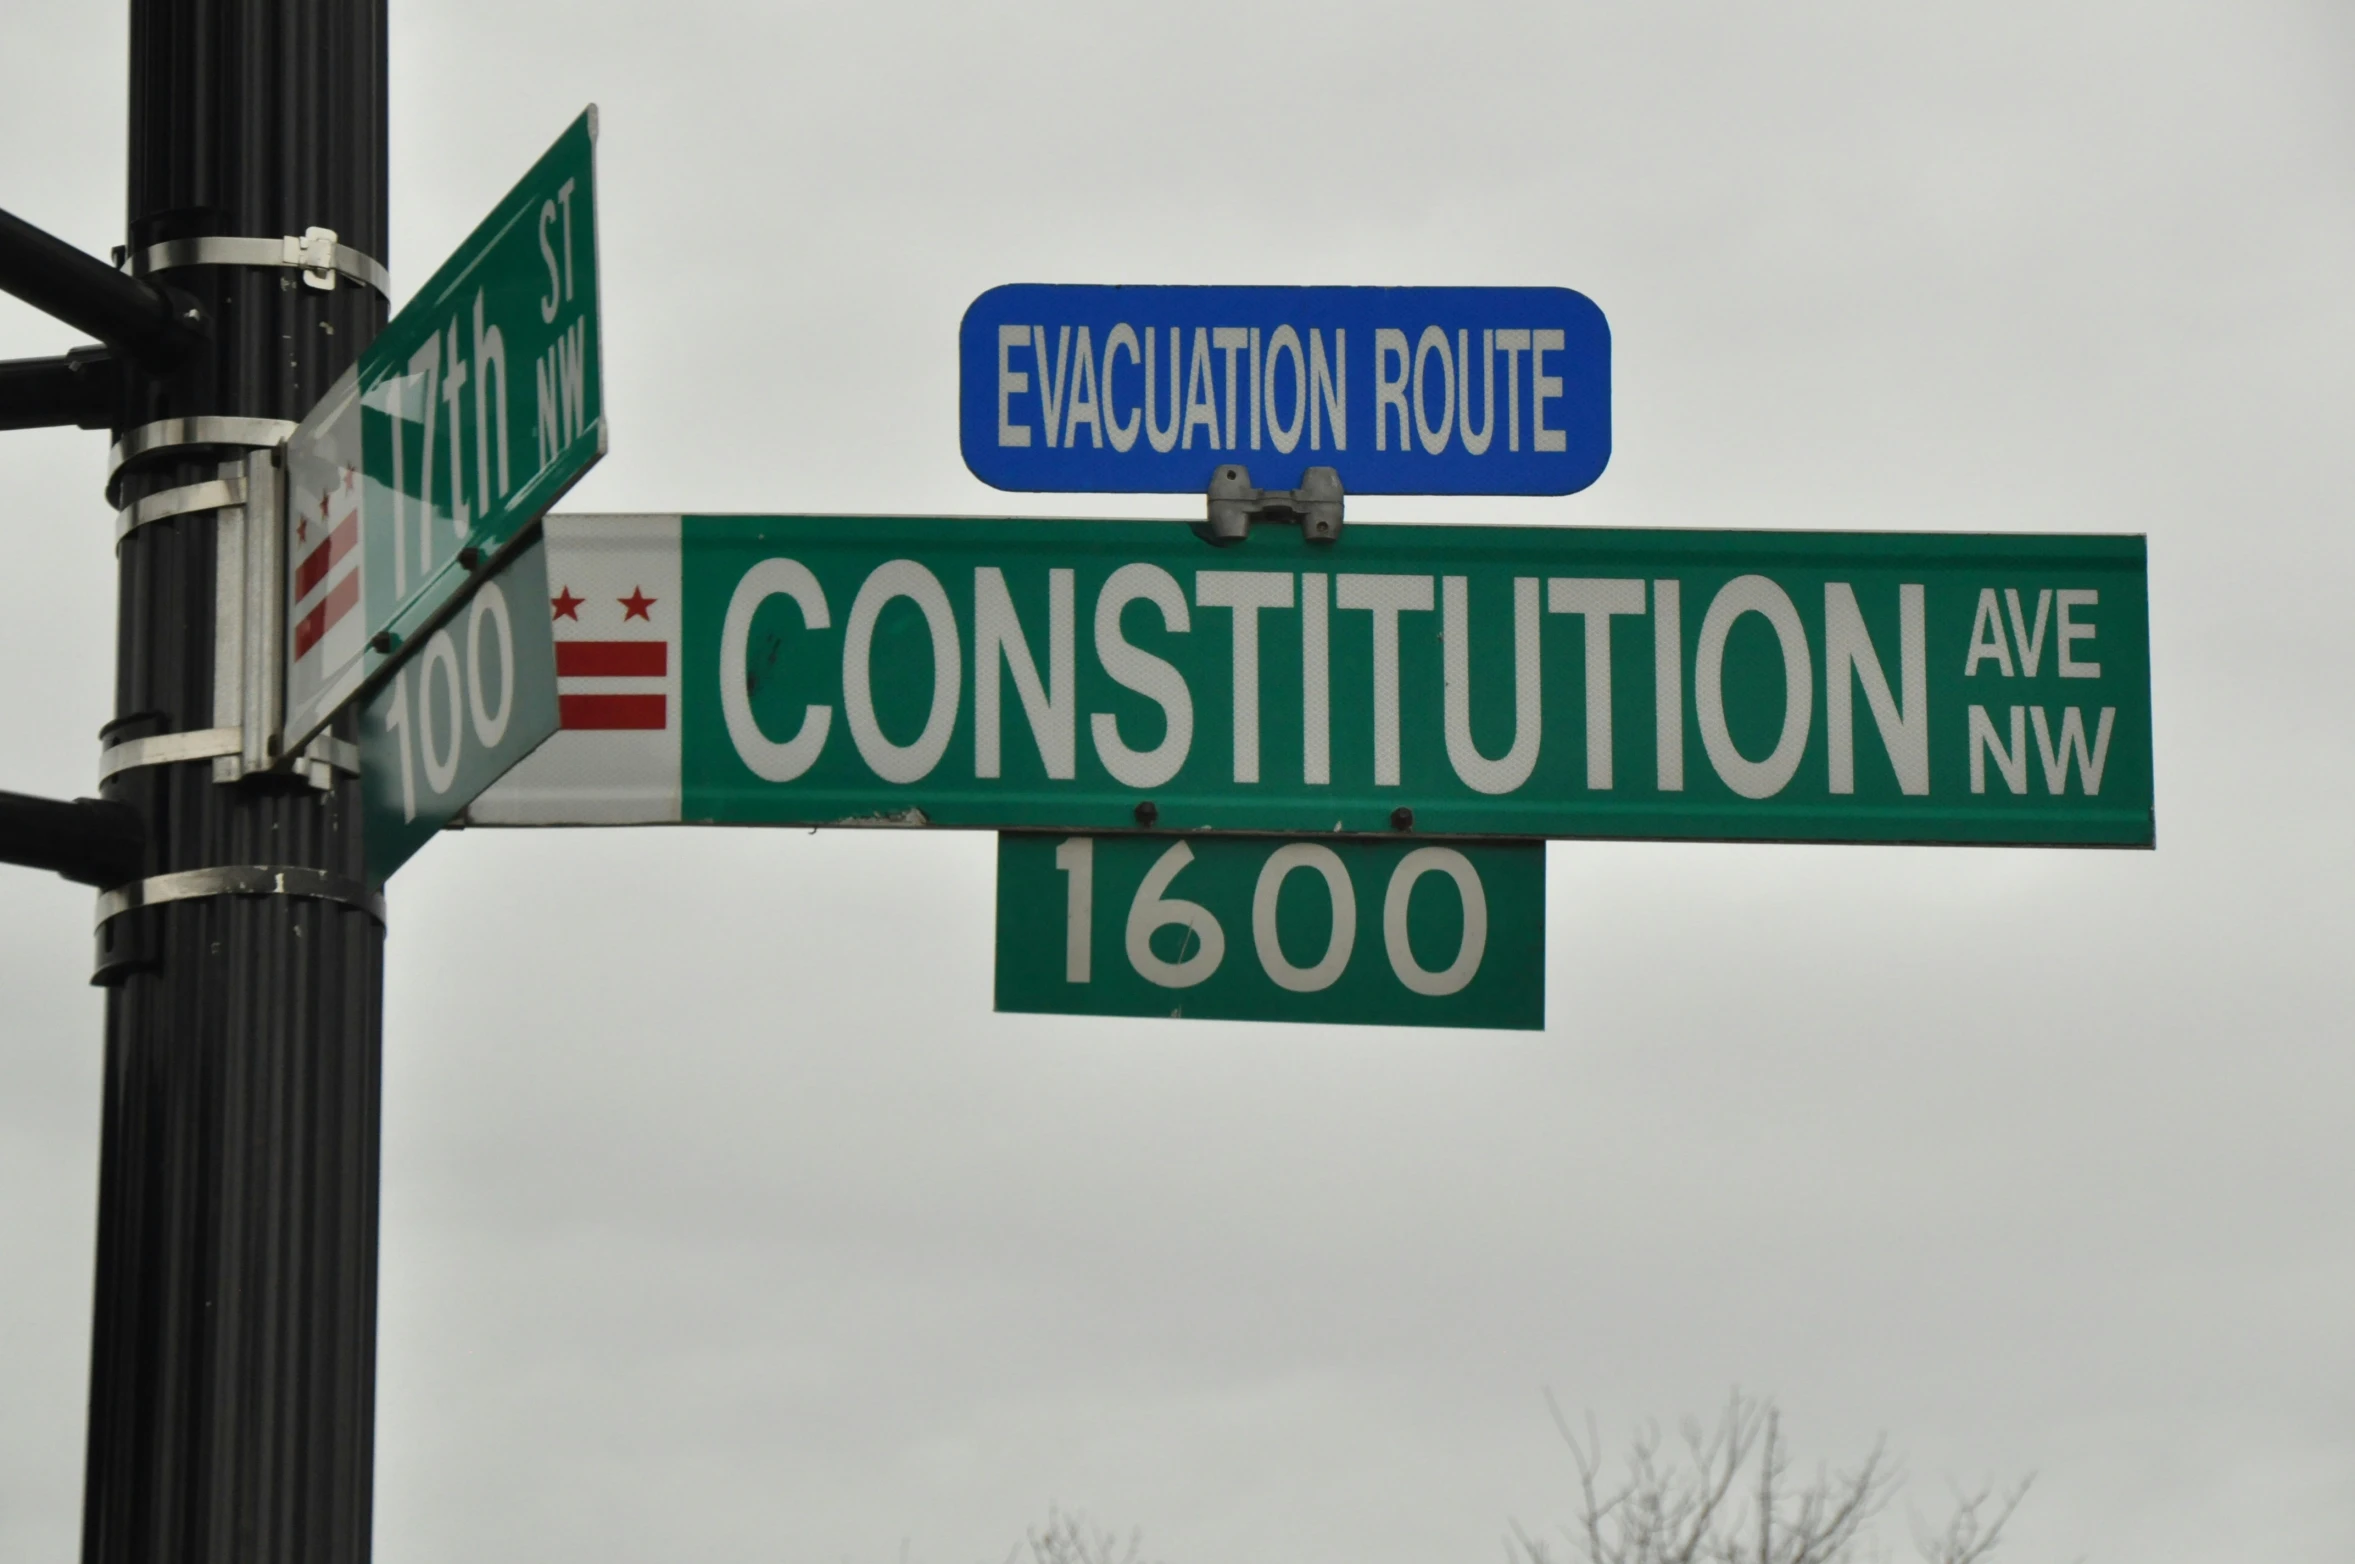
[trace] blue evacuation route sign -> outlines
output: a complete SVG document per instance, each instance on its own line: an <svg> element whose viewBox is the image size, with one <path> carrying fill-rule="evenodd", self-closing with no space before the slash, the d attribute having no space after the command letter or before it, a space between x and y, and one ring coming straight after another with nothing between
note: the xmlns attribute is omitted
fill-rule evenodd
<svg viewBox="0 0 2355 1564"><path fill-rule="evenodd" d="M1349 494L1565 495L1593 484L1610 458L1610 329L1597 305L1566 288L1207 287L1015 284L990 289L970 306L960 328L961 446L970 471L1005 491L1203 493L1218 465L1243 464L1258 488L1296 488L1306 467L1334 466Z"/></svg>

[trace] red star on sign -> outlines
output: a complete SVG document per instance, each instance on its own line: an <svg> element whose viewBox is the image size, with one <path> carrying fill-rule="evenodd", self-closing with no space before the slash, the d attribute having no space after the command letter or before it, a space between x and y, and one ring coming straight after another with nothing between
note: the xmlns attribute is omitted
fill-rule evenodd
<svg viewBox="0 0 2355 1564"><path fill-rule="evenodd" d="M355 469L347 466L343 470L343 487L347 492L354 487L355 477Z"/></svg>
<svg viewBox="0 0 2355 1564"><path fill-rule="evenodd" d="M641 587L634 587L632 596L616 600L625 608L625 621L629 619L651 620L648 611L657 600L644 595Z"/></svg>
<svg viewBox="0 0 2355 1564"><path fill-rule="evenodd" d="M323 494L321 507L323 520L330 516L332 501L332 491Z"/></svg>
<svg viewBox="0 0 2355 1564"><path fill-rule="evenodd" d="M586 600L574 596L567 585L560 588L560 594L552 599L552 618L564 618L578 621L578 608Z"/></svg>
<svg viewBox="0 0 2355 1564"><path fill-rule="evenodd" d="M307 518L298 518L296 533L298 542L307 541Z"/></svg>

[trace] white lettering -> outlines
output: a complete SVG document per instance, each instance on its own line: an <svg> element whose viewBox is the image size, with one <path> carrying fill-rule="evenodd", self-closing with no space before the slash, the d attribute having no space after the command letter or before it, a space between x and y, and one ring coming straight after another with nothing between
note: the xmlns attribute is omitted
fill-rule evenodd
<svg viewBox="0 0 2355 1564"><path fill-rule="evenodd" d="M1929 792L1929 766L1924 588L1913 582L1899 585L1899 630L1902 702L1894 699L1850 583L1832 581L1825 586L1826 691L1829 791L1834 794L1855 793L1851 670L1861 684L1903 794L1920 796Z"/></svg>
<svg viewBox="0 0 2355 1564"><path fill-rule="evenodd" d="M2005 678L2016 677L2010 652L2003 634L2001 614L1995 589L1983 588L1979 595L1964 672L1965 677L1974 677L1981 661L1994 661ZM2040 611L2038 636L2041 641L2042 622Z"/></svg>
<svg viewBox="0 0 2355 1564"><path fill-rule="evenodd" d="M1681 584L1679 580L1661 579L1654 581L1655 648L1654 653L1657 787L1662 791L1682 791L1684 784L1683 674L1681 636Z"/></svg>
<svg viewBox="0 0 2355 1564"><path fill-rule="evenodd" d="M1535 577L1516 577L1513 584L1515 726L1511 743L1502 758L1490 759L1480 753L1472 736L1469 639L1468 577L1453 574L1442 579L1443 726L1446 752L1457 776L1478 793L1493 795L1513 792L1529 778L1539 754L1542 729L1539 581Z"/></svg>
<svg viewBox="0 0 2355 1564"><path fill-rule="evenodd" d="M1563 383L1561 376L1545 376L1543 361L1546 352L1563 350L1565 335L1561 329L1533 330L1531 336L1531 421L1533 450L1540 453L1566 451L1566 435L1564 431L1547 428L1545 421L1545 403L1562 395Z"/></svg>
<svg viewBox="0 0 2355 1564"><path fill-rule="evenodd" d="M1077 328L1076 356L1068 372L1070 384L1064 419L1063 442L1066 447L1077 448L1079 428L1083 422L1089 426L1092 448L1100 450L1104 446L1094 353L1089 326L1082 324Z"/></svg>
<svg viewBox="0 0 2355 1564"><path fill-rule="evenodd" d="M1100 665L1112 680L1161 706L1165 730L1161 742L1150 750L1134 750L1121 740L1116 713L1092 712L1089 724L1098 755L1115 780L1128 787L1147 788L1166 782L1182 768L1192 741L1193 711L1190 693L1179 670L1163 659L1137 648L1125 638L1121 623L1123 609L1132 601L1145 600L1160 608L1164 630L1185 634L1191 627L1185 595L1169 572L1157 565L1133 561L1114 571L1098 595L1094 620L1095 644Z"/></svg>
<svg viewBox="0 0 2355 1564"><path fill-rule="evenodd" d="M1249 445L1252 450L1260 450L1262 426L1262 328L1255 325L1249 328L1249 367L1247 377L1251 394L1250 399Z"/></svg>
<svg viewBox="0 0 2355 1564"><path fill-rule="evenodd" d="M1515 452L1521 450L1519 355L1530 347L1530 333L1526 328L1496 329L1494 336L1496 348L1505 354L1508 401L1508 450Z"/></svg>
<svg viewBox="0 0 2355 1564"><path fill-rule="evenodd" d="M1292 842L1275 849L1263 867L1255 886L1252 913L1254 944L1263 969L1275 984L1291 992L1319 992L1331 986L1343 973L1353 952L1356 929L1355 893L1345 865L1332 848L1316 843ZM1292 966L1281 947L1277 917L1283 883L1290 874L1301 869L1313 870L1324 879L1331 907L1331 927L1326 950L1312 967Z"/></svg>
<svg viewBox="0 0 2355 1564"><path fill-rule="evenodd" d="M844 710L858 753L879 779L899 785L920 781L934 769L948 745L960 701L962 663L957 625L943 586L929 569L911 559L887 560L868 575L856 596L845 627L843 672ZM931 638L933 692L927 722L916 739L905 746L894 744L883 731L874 706L872 686L872 639L882 610L891 600L904 597L916 604L926 619Z"/></svg>
<svg viewBox="0 0 2355 1564"><path fill-rule="evenodd" d="M2027 755L2023 707L2016 705L2010 707L2010 742L2007 748L1984 707L1972 704L1968 709L1969 770L1971 791L1975 794L1986 793L1986 761L1992 754L1999 773L2013 794L2025 793L2027 785Z"/></svg>
<svg viewBox="0 0 2355 1564"><path fill-rule="evenodd" d="M1417 437L1426 453L1438 454L1446 448L1453 427L1457 390L1455 365L1446 333L1436 325L1429 325L1422 331L1414 354L1411 398ZM1426 422L1425 363L1434 352L1439 359L1443 380L1440 420L1435 428Z"/></svg>
<svg viewBox="0 0 2355 1564"><path fill-rule="evenodd" d="M1236 355L1250 345L1250 330L1237 326L1220 326L1212 329L1212 346L1224 356L1224 436L1222 449L1234 449L1237 445L1236 415L1237 401Z"/></svg>
<svg viewBox="0 0 2355 1564"><path fill-rule="evenodd" d="M1029 326L1002 323L998 329L998 444L1001 448L1030 446L1032 430L1026 425L1011 422L1010 403L1011 397L1029 390L1029 374L1010 368L1010 354L1013 349L1030 347L1032 342L1031 330Z"/></svg>
<svg viewBox="0 0 2355 1564"><path fill-rule="evenodd" d="M1181 338L1179 328L1171 327L1168 334L1169 346L1168 405L1170 418L1166 428L1161 425L1156 412L1158 381L1155 363L1156 333L1149 327L1144 334L1144 364L1145 386L1144 417L1147 436L1152 450L1165 453L1175 448L1181 422L1180 377Z"/></svg>
<svg viewBox="0 0 2355 1564"><path fill-rule="evenodd" d="M1092 902L1093 838L1073 837L1059 842L1055 850L1055 866L1067 874L1067 912L1066 983L1083 984L1091 982L1092 950Z"/></svg>
<svg viewBox="0 0 2355 1564"><path fill-rule="evenodd" d="M549 228L557 219L557 205L552 200L544 201L537 225L537 239L548 274L548 293L538 304L544 324L553 324L561 306L561 280L557 259L549 239Z"/></svg>
<svg viewBox="0 0 2355 1564"><path fill-rule="evenodd" d="M1108 334L1103 352L1101 386L1103 430L1115 451L1125 453L1132 448L1137 437L1142 416L1141 410L1133 410L1125 423L1118 420L1112 401L1116 353L1124 347L1133 363L1142 363L1137 335L1128 323L1122 322L1115 325Z"/></svg>
<svg viewBox="0 0 2355 1564"><path fill-rule="evenodd" d="M467 631L468 702L476 738L485 749L495 749L503 738L512 717L516 682L513 629L510 610L502 586L496 580L483 583L470 608ZM486 699L484 690L483 625L495 620L495 641L501 673L499 699L495 709Z"/></svg>
<svg viewBox="0 0 2355 1564"><path fill-rule="evenodd" d="M1779 793L1796 773L1812 721L1813 683L1812 660L1797 611L1784 589L1764 576L1750 574L1735 578L1719 591L1705 615L1696 652L1695 707L1705 749L1718 774L1734 792L1746 798L1763 799ZM1733 625L1744 613L1756 613L1767 619L1780 643L1785 686L1784 723L1777 745L1764 761L1752 761L1743 756L1733 741L1725 716L1722 681L1726 645Z"/></svg>
<svg viewBox="0 0 2355 1564"><path fill-rule="evenodd" d="M449 501L448 518L461 544L470 530L473 511L465 496L462 428L460 409L463 389L468 378L467 365L461 354L458 321L452 320L448 332L448 369L442 380L442 397L447 413L446 423L449 482ZM421 570L429 568L430 555L423 551L431 546L421 531Z"/></svg>
<svg viewBox="0 0 2355 1564"><path fill-rule="evenodd" d="M1032 339L1046 444L1051 449L1065 442L1060 439L1064 394L1071 387L1070 358L1072 342L1072 327L1065 325L1060 328L1056 352L1051 370L1046 347L1046 332L1043 326L1034 326Z"/></svg>
<svg viewBox="0 0 2355 1564"><path fill-rule="evenodd" d="M1200 904L1162 895L1174 879L1193 859L1193 850L1182 841L1171 846L1146 875L1132 902L1125 929L1126 952L1132 968L1154 985L1172 989L1195 986L1212 975L1224 958L1224 933L1214 916ZM1159 928L1174 924L1185 929L1190 937L1181 942L1180 951L1192 950L1177 962L1162 961L1151 949L1151 935Z"/></svg>
<svg viewBox="0 0 2355 1564"><path fill-rule="evenodd" d="M2089 753L2082 714L2077 706L2065 708L2059 745L2054 745L2044 708L2038 706L2030 711L2049 794L2060 795L2066 793L2070 755L2075 754L2086 797L2098 796L2106 760L2106 753L2114 725L2115 707L2103 707Z"/></svg>
<svg viewBox="0 0 2355 1564"><path fill-rule="evenodd" d="M508 410L510 381L501 328L494 324L486 326L484 293L478 289L473 311L473 340L476 369L477 495L486 512L493 502L491 459L495 439L497 496L504 496L510 489ZM495 396L492 389L494 372L498 388ZM495 422L489 415L495 406Z"/></svg>
<svg viewBox="0 0 2355 1564"><path fill-rule="evenodd" d="M1293 577L1285 572L1201 571L1196 575L1195 606L1230 609L1233 614L1232 666L1233 774L1236 783L1257 783L1260 779L1259 660L1258 612L1262 609L1287 609L1293 606Z"/></svg>
<svg viewBox="0 0 2355 1564"><path fill-rule="evenodd" d="M559 187L557 198L562 210L562 226L564 238L564 292L567 302L575 297L574 247L573 242L572 201L577 181L569 178Z"/></svg>
<svg viewBox="0 0 2355 1564"><path fill-rule="evenodd" d="M437 422L438 380L443 339L438 331L413 353L408 363L410 388L418 392L422 403L423 440L421 444L415 514L418 531L418 567L421 577L430 569L432 554L431 526L434 510L431 499L433 452ZM406 591L407 550L399 522L405 508L396 497L394 512L396 520L395 591ZM396 454L402 442L395 440Z"/></svg>
<svg viewBox="0 0 2355 1564"><path fill-rule="evenodd" d="M2096 606L2099 599L2098 591L2081 589L2065 590L2056 593L2058 608L2057 643L2059 676L2063 678L2094 679L2101 677L2101 663L2078 661L2071 648L2075 641L2093 639L2098 628L2091 624L2078 624L2072 620L2072 609L2078 606Z"/></svg>
<svg viewBox="0 0 2355 1564"><path fill-rule="evenodd" d="M1065 567L1048 571L1048 675L1042 683L1000 568L976 567L974 603L975 777L996 778L1002 774L1000 661L1010 673L1048 778L1068 781L1075 776L1075 571Z"/></svg>
<svg viewBox="0 0 2355 1564"><path fill-rule="evenodd" d="M1425 846L1408 853L1394 870L1384 898L1384 931L1386 951L1396 977L1412 992L1429 997L1443 997L1460 991L1474 979L1484 955L1488 921L1483 886L1468 859L1457 849ZM1445 873L1455 883L1462 905L1462 935L1456 957L1446 969L1435 973L1421 967L1414 956L1407 921L1415 881L1432 872Z"/></svg>
<svg viewBox="0 0 2355 1564"><path fill-rule="evenodd" d="M2026 677L2036 677L2054 593L2049 587L2039 593L2032 633L2025 625L2019 589L2007 588L2004 593L2014 637L2019 646L2021 671Z"/></svg>
<svg viewBox="0 0 2355 1564"><path fill-rule="evenodd" d="M1210 337L1207 328L1197 327L1194 331L1188 368L1184 426L1180 448L1191 450L1196 426L1206 429L1208 449L1220 449L1214 378L1210 354Z"/></svg>
<svg viewBox="0 0 2355 1564"><path fill-rule="evenodd" d="M1330 701L1328 577L1319 571L1301 575L1303 730L1303 784L1322 786L1330 784Z"/></svg>
<svg viewBox="0 0 2355 1564"><path fill-rule="evenodd" d="M1309 405L1309 386L1299 337L1292 325L1279 326L1269 338L1262 371L1263 389L1270 437L1278 453L1290 454L1297 446ZM1289 421L1279 423L1276 418L1276 367L1280 356L1289 353L1295 394Z"/></svg>
<svg viewBox="0 0 2355 1564"><path fill-rule="evenodd" d="M1401 330L1380 327L1375 333L1376 370L1375 387L1376 451L1388 450L1388 426L1384 409L1396 410L1399 449L1410 450L1410 422L1407 401L1409 381L1409 352L1407 339ZM1398 374L1393 378L1386 372L1395 359Z"/></svg>
<svg viewBox="0 0 2355 1564"><path fill-rule="evenodd" d="M1611 790L1614 785L1614 766L1610 618L1643 614L1645 608L1645 586L1642 579L1552 578L1547 583L1548 612L1581 616L1584 622L1586 746L1586 786L1591 790Z"/></svg>
<svg viewBox="0 0 2355 1564"><path fill-rule="evenodd" d="M1373 769L1375 786L1398 786L1401 777L1399 619L1401 612L1427 612L1433 609L1433 577L1342 573L1337 580L1337 606L1344 610L1363 610L1371 614Z"/></svg>
<svg viewBox="0 0 2355 1564"><path fill-rule="evenodd" d="M829 734L832 711L826 704L809 703L795 737L782 743L768 739L751 709L748 658L750 628L758 609L768 597L782 595L797 603L807 629L822 630L830 627L829 607L814 574L796 560L770 557L757 563L736 583L724 618L719 653L719 682L725 725L738 758L757 776L769 782L790 782L805 774L818 759Z"/></svg>
<svg viewBox="0 0 2355 1564"><path fill-rule="evenodd" d="M1322 420L1329 417L1335 450L1346 450L1346 403L1342 388L1346 377L1346 330L1335 330L1333 363L1329 371L1326 363L1321 329L1312 328L1310 333L1311 387L1310 417L1310 449L1321 449Z"/></svg>
<svg viewBox="0 0 2355 1564"><path fill-rule="evenodd" d="M1467 453L1474 456L1483 456L1492 442L1495 422L1495 370L1494 331L1482 331L1484 378L1484 424L1476 435L1471 420L1471 376L1468 331L1459 328L1457 335L1457 358L1461 373L1461 394L1457 406L1457 431Z"/></svg>

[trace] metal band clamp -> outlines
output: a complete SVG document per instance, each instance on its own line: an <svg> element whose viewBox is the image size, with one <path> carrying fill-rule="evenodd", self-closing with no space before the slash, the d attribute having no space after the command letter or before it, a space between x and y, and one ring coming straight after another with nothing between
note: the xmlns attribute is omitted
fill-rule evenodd
<svg viewBox="0 0 2355 1564"><path fill-rule="evenodd" d="M340 242L333 230L314 226L301 235L276 238L206 236L165 241L125 257L124 268L134 276L193 266L257 266L301 269L307 285L324 291L336 288L339 275L374 288L390 301L389 271L376 259Z"/></svg>
<svg viewBox="0 0 2355 1564"><path fill-rule="evenodd" d="M299 425L291 420L224 415L200 415L159 420L129 429L109 451L105 482L110 498L124 466L133 460L168 450L191 447L241 447L266 450L286 442Z"/></svg>
<svg viewBox="0 0 2355 1564"><path fill-rule="evenodd" d="M382 923L386 914L382 893L358 881L320 870L300 867L216 866L156 875L99 893L94 924L101 925L127 912L164 903L226 895L302 897L357 907Z"/></svg>
<svg viewBox="0 0 2355 1564"><path fill-rule="evenodd" d="M102 749L98 775L101 782L123 771L150 766L167 765L241 754L245 745L243 731L237 727L218 727L154 735L125 741ZM332 788L334 772L357 776L361 769L358 745L323 732L312 739L292 763L291 769L322 790Z"/></svg>
<svg viewBox="0 0 2355 1564"><path fill-rule="evenodd" d="M220 727L155 735L128 740L106 747L101 754L98 773L101 781L128 769L206 759L240 752L243 740L241 730L233 727Z"/></svg>
<svg viewBox="0 0 2355 1564"><path fill-rule="evenodd" d="M246 486L243 477L232 477L173 488L149 495L118 511L116 529L118 542L137 527L173 516L243 504L246 497Z"/></svg>

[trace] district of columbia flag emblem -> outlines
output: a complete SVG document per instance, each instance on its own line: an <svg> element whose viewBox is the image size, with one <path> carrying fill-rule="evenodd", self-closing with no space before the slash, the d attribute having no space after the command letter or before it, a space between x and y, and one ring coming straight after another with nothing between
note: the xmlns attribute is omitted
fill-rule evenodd
<svg viewBox="0 0 2355 1564"><path fill-rule="evenodd" d="M351 617L360 600L359 544L359 488L355 471L345 468L340 486L318 496L315 509L308 494L289 497L301 503L292 525L297 548L293 557L294 651L298 662L326 641L331 664L352 653L332 649L348 642L355 648L360 623Z"/></svg>
<svg viewBox="0 0 2355 1564"><path fill-rule="evenodd" d="M544 521L561 729L467 809L471 825L612 824L676 823L680 820L681 578L678 516L549 516Z"/></svg>

